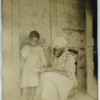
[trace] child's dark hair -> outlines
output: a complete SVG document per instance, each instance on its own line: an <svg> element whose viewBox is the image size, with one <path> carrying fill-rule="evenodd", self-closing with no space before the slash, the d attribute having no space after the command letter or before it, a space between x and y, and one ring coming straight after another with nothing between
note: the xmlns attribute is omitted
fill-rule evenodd
<svg viewBox="0 0 100 100"><path fill-rule="evenodd" d="M38 32L36 31L32 31L33 32L30 32L29 37L31 40L34 36L35 37L39 39L40 39L40 36Z"/></svg>

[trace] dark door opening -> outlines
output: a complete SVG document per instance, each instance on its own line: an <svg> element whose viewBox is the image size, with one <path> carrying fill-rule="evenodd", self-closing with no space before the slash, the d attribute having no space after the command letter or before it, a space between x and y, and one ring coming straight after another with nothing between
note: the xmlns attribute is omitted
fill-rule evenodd
<svg viewBox="0 0 100 100"><path fill-rule="evenodd" d="M93 53L94 59L93 58L94 61L94 75L97 79L98 77L98 61L97 57L98 59L97 54L98 54L97 51L97 0L92 0L93 2L92 1L93 5L92 3L93 7L92 5L93 10L92 8L93 12L93 31L94 45L94 49L93 47L94 51Z"/></svg>

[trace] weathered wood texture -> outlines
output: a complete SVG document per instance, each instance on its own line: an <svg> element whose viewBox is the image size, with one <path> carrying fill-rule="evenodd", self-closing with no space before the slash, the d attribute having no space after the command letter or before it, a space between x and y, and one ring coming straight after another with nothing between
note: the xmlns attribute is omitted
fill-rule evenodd
<svg viewBox="0 0 100 100"><path fill-rule="evenodd" d="M36 30L40 33L41 39L41 40L46 42L45 43L44 45L47 47L49 46L51 42L50 29L50 1L48 0L20 0L19 3L19 10L20 16L19 14L20 22L20 39L21 43L25 38L26 37L28 37L29 33L34 30Z"/></svg>
<svg viewBox="0 0 100 100"><path fill-rule="evenodd" d="M5 100L19 100L20 96L20 68L19 63L20 65L19 58L19 24L18 19L19 21L18 14L18 0L14 1L16 0L2 0L2 14L3 18L2 16L3 21L2 26L2 55L3 53L2 58L2 67L3 65L2 70L2 99Z"/></svg>
<svg viewBox="0 0 100 100"><path fill-rule="evenodd" d="M81 42L80 40L81 34L84 34L85 28L85 1L79 0L73 0L75 1L69 0L71 1L67 0L57 0L57 23L58 27L57 30L58 28L58 33L60 36L64 36L71 39L68 40L71 40L69 44L69 47L80 47L82 43ZM83 43L84 45L84 40Z"/></svg>

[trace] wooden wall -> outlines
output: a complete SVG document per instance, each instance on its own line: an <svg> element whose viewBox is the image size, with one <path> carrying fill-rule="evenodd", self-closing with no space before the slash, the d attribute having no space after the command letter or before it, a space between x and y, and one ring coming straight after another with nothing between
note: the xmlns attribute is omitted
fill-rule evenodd
<svg viewBox="0 0 100 100"><path fill-rule="evenodd" d="M51 41L50 26L50 0L20 0L19 3L19 12L20 28L20 42L24 42L22 41L25 40L25 37L28 37L29 33L34 30L37 30L40 34L42 40L45 40L45 44L47 47L47 45L49 46Z"/></svg>
<svg viewBox="0 0 100 100"><path fill-rule="evenodd" d="M2 99L5 100L19 100L20 98L20 69L19 52L19 24L18 7L18 0L2 0L2 21L3 19L2 26Z"/></svg>
<svg viewBox="0 0 100 100"><path fill-rule="evenodd" d="M48 51L47 53L49 47L53 42L55 37L59 35L61 36L65 36L68 40L68 47L70 48L77 49L79 52L78 58L77 75L79 83L79 87L82 91L86 91L86 62L85 43L85 39L86 35L85 28L86 24L85 17L85 1L83 0L33 0L2 0L2 14L3 18L2 31L2 47L3 71L2 75L3 85L3 100L19 100L20 98L20 68L21 66L20 61L21 63L20 54L20 50L22 46L26 44L28 35L29 35L30 31L35 30L39 31L39 32L41 36L40 46L41 44L44 48L48 61L49 63L49 56Z"/></svg>

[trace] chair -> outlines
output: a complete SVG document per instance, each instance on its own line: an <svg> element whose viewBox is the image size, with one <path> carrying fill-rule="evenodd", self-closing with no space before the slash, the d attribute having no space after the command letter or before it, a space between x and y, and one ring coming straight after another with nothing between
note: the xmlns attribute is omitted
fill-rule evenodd
<svg viewBox="0 0 100 100"><path fill-rule="evenodd" d="M78 54L78 50L68 49L68 50L72 55L76 55L76 59L75 64L76 68L76 72L75 73L77 78L77 66ZM68 100L72 99L75 95L76 89L76 87L73 87L69 93L67 100Z"/></svg>

